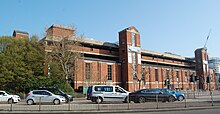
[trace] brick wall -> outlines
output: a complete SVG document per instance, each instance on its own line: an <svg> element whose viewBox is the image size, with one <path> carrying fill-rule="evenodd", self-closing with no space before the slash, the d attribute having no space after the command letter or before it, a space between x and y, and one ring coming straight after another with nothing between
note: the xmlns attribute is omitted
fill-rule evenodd
<svg viewBox="0 0 220 114"><path fill-rule="evenodd" d="M64 27L62 27L58 25L52 25L47 31L47 36L51 36L63 38L68 37L74 36L74 30L70 28Z"/></svg>

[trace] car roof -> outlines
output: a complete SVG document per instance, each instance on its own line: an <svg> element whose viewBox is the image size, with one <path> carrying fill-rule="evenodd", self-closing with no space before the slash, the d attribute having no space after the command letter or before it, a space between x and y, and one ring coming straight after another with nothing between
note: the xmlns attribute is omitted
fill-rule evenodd
<svg viewBox="0 0 220 114"><path fill-rule="evenodd" d="M38 91L44 91L51 92L47 90L33 90L29 92Z"/></svg>

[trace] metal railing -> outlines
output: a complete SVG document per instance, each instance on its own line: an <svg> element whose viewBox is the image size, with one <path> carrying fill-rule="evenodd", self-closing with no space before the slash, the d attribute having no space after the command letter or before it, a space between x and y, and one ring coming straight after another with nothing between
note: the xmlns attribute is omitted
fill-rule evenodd
<svg viewBox="0 0 220 114"><path fill-rule="evenodd" d="M164 109L168 108L172 109L177 108L182 108L203 107L208 107L219 106L220 108L220 92L218 91L202 91L204 92L185 91L185 97L184 101L166 102L161 102L156 94L150 101L146 101L145 103L139 103L129 102L125 103L119 102L104 102L96 104L96 103L89 100L86 100L86 98L75 98L73 102L63 103L59 105L55 105L52 103L43 103L41 98L39 99L39 103L38 103L34 105L27 105L27 104L24 99L20 103L15 103L11 102L10 104L5 104L1 103L0 106L0 111L91 111L110 110L108 111L117 110L137 110L142 109L140 110L157 109Z"/></svg>

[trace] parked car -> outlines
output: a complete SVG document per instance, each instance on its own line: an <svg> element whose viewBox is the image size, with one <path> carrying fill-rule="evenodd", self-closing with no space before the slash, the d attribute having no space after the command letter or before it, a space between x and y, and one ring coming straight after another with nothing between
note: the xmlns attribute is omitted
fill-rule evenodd
<svg viewBox="0 0 220 114"><path fill-rule="evenodd" d="M160 91L167 92L173 94L175 94L177 98L178 101L183 101L185 99L185 95L182 93L171 89L163 88L159 90L162 90Z"/></svg>
<svg viewBox="0 0 220 114"><path fill-rule="evenodd" d="M64 97L65 97L66 103L73 101L73 96L66 93L57 88L49 88L43 87L45 88L38 88L38 90L47 90L51 92L56 95L60 95Z"/></svg>
<svg viewBox="0 0 220 114"><path fill-rule="evenodd" d="M89 86L87 90L87 100L91 100L92 102L101 103L104 101L117 101L128 102L128 98L129 92L125 90L119 86L107 85L92 85L94 86Z"/></svg>
<svg viewBox="0 0 220 114"><path fill-rule="evenodd" d="M55 105L60 104L66 102L64 97L59 95L56 95L46 90L32 90L34 91L30 91L27 95L26 102L29 106L30 105L38 103L53 103Z"/></svg>
<svg viewBox="0 0 220 114"><path fill-rule="evenodd" d="M17 95L11 95L4 91L1 91L0 89L0 102L14 103L17 103L21 100L19 96Z"/></svg>
<svg viewBox="0 0 220 114"><path fill-rule="evenodd" d="M147 101L156 101L158 98L158 101L166 102L166 101L170 102L174 102L176 100L176 96L173 94L165 92L160 91L162 90L156 89L143 89L141 90L140 90L133 92L129 94L129 101L133 101L135 103L143 103Z"/></svg>

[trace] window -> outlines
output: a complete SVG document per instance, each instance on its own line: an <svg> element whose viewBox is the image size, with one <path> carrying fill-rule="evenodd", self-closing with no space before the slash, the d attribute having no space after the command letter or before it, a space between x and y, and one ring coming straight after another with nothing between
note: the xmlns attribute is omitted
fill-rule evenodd
<svg viewBox="0 0 220 114"><path fill-rule="evenodd" d="M105 90L103 91L108 92L113 92L113 87L109 86L106 86L102 88Z"/></svg>
<svg viewBox="0 0 220 114"><path fill-rule="evenodd" d="M166 78L169 79L169 70L166 70Z"/></svg>
<svg viewBox="0 0 220 114"><path fill-rule="evenodd" d="M96 86L95 89L95 91L104 91L103 87L101 86Z"/></svg>
<svg viewBox="0 0 220 114"><path fill-rule="evenodd" d="M176 78L179 79L179 71L176 71Z"/></svg>
<svg viewBox="0 0 220 114"><path fill-rule="evenodd" d="M86 73L86 79L89 80L90 78L90 63L86 63L86 69L85 67Z"/></svg>
<svg viewBox="0 0 220 114"><path fill-rule="evenodd" d="M135 35L136 34L132 33L132 46L135 46Z"/></svg>
<svg viewBox="0 0 220 114"><path fill-rule="evenodd" d="M108 65L108 68L107 71L108 69L107 80L112 80L112 66L110 65Z"/></svg>
<svg viewBox="0 0 220 114"><path fill-rule="evenodd" d="M155 81L158 81L158 69L155 69Z"/></svg>
<svg viewBox="0 0 220 114"><path fill-rule="evenodd" d="M186 71L185 74L185 81L188 82L187 73Z"/></svg>
<svg viewBox="0 0 220 114"><path fill-rule="evenodd" d="M95 89L95 91L100 91L109 92L113 92L113 87L111 86L96 86Z"/></svg>
<svg viewBox="0 0 220 114"><path fill-rule="evenodd" d="M145 79L145 68L146 67L142 66L142 79Z"/></svg>
<svg viewBox="0 0 220 114"><path fill-rule="evenodd" d="M33 94L40 95L42 95L42 91L33 91Z"/></svg>
<svg viewBox="0 0 220 114"><path fill-rule="evenodd" d="M132 52L133 60L133 79L136 80L137 78L137 69L136 71L137 67L136 64L137 66L136 61L136 53Z"/></svg>
<svg viewBox="0 0 220 114"><path fill-rule="evenodd" d="M127 93L125 91L118 87L115 87L115 92L123 93Z"/></svg>
<svg viewBox="0 0 220 114"><path fill-rule="evenodd" d="M2 95L6 94L4 92L0 92L0 95L4 96Z"/></svg>
<svg viewBox="0 0 220 114"><path fill-rule="evenodd" d="M45 91L42 91L41 93L42 95L46 95L50 96L51 94Z"/></svg>
<svg viewBox="0 0 220 114"><path fill-rule="evenodd" d="M139 92L141 93L148 93L150 91L146 89L147 90L143 90Z"/></svg>

